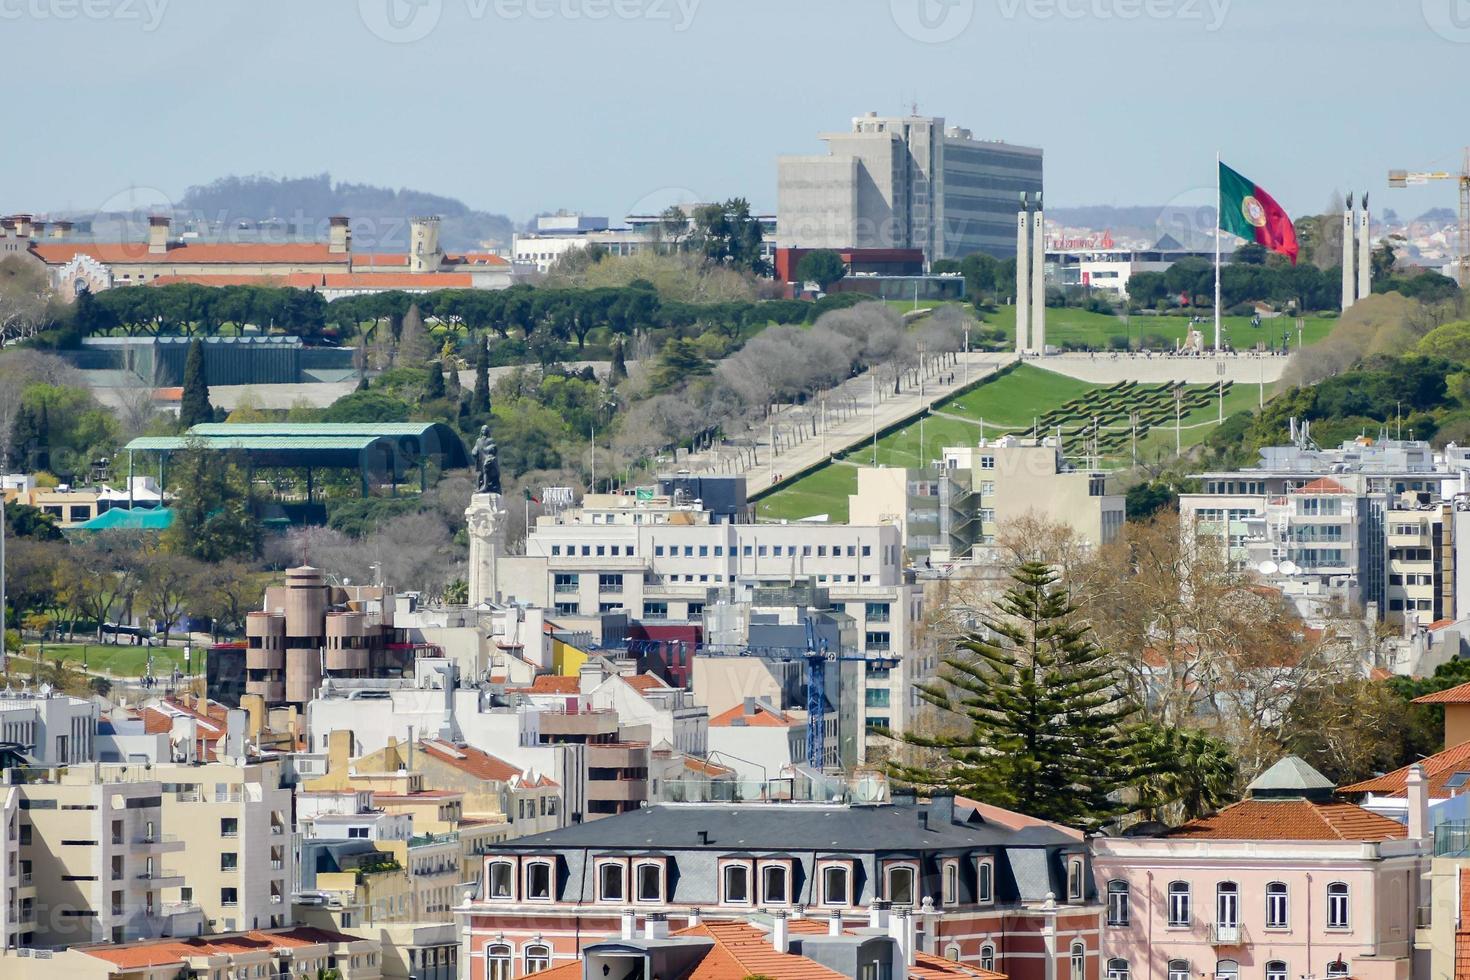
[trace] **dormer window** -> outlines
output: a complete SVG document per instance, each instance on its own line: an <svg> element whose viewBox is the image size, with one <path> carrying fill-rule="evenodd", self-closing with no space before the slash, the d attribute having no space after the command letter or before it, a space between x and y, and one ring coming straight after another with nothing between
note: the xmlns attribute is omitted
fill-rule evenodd
<svg viewBox="0 0 1470 980"><path fill-rule="evenodd" d="M599 865L597 870L598 892L598 901L609 902L621 902L625 900L626 893L625 870L624 865L618 862L606 862Z"/></svg>
<svg viewBox="0 0 1470 980"><path fill-rule="evenodd" d="M722 870L722 904L747 905L751 904L751 869L748 863L726 863Z"/></svg>
<svg viewBox="0 0 1470 980"><path fill-rule="evenodd" d="M526 878L526 899L533 901L547 901L551 900L552 866L550 862L542 860L527 863Z"/></svg>
<svg viewBox="0 0 1470 980"><path fill-rule="evenodd" d="M636 898L638 902L661 903L664 899L664 869L662 863L646 861L635 865Z"/></svg>
<svg viewBox="0 0 1470 980"><path fill-rule="evenodd" d="M821 869L822 905L844 907L851 905L850 885L851 879L850 867L844 864L827 864Z"/></svg>
<svg viewBox="0 0 1470 980"><path fill-rule="evenodd" d="M786 905L789 901L789 868L783 864L767 864L761 868L761 886L762 904L771 905Z"/></svg>
<svg viewBox="0 0 1470 980"><path fill-rule="evenodd" d="M992 860L987 858L979 861L977 865L977 877L976 900L978 904L990 904L994 902L994 865Z"/></svg>
<svg viewBox="0 0 1470 980"><path fill-rule="evenodd" d="M488 868L489 898L493 900L514 900L514 865L509 861L495 861L490 863Z"/></svg>
<svg viewBox="0 0 1470 980"><path fill-rule="evenodd" d="M915 905L916 871L912 866L902 865L889 868L887 878L887 893L890 903L897 906L911 906Z"/></svg>

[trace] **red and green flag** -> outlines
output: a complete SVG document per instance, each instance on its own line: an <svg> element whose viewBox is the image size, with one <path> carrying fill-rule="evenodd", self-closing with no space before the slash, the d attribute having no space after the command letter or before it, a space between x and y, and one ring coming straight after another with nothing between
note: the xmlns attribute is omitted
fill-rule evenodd
<svg viewBox="0 0 1470 980"><path fill-rule="evenodd" d="M529 488L523 488L523 492L524 500L529 503L540 504L541 502L532 492Z"/></svg>
<svg viewBox="0 0 1470 980"><path fill-rule="evenodd" d="M1293 223L1285 211L1268 192L1259 186L1222 163L1219 167L1220 199L1220 228L1264 247L1268 250L1288 256L1295 266L1298 254L1298 245Z"/></svg>

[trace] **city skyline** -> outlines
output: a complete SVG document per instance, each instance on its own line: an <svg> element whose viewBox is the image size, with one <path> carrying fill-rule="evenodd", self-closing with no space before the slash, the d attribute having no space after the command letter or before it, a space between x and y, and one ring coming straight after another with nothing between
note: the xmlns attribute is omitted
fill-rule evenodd
<svg viewBox="0 0 1470 980"><path fill-rule="evenodd" d="M1407 216L1454 203L1446 184L1386 192L1387 169L1458 169L1462 139L1438 125L1431 91L1416 99L1411 78L1371 70L1335 78L1340 65L1415 65L1430 78L1436 61L1453 61L1470 41L1449 0L1377 4L1348 0L1325 25L1313 13L1252 0L908 0L850 5L814 0L789 10L761 0L739 6L708 0L368 0L331 9L225 3L196 9L160 0L99 0L74 8L65 0L28 0L0 12L21 50L62 52L66 71L42 72L48 97L14 102L12 129L46 133L47 150L0 166L0 210L92 212L126 199L176 201L188 187L228 175L332 173L335 179L430 191L518 220L561 207L617 217L679 201L745 196L760 211L775 207L777 155L821 153L818 133L840 131L865 111L938 115L985 138L1044 148L1050 205L1165 205L1213 195L1213 153L1271 186L1293 214L1323 211L1334 192L1372 191L1375 205ZM56 126L60 110L85 116L86 126ZM100 94L114 108L89 112Z"/></svg>

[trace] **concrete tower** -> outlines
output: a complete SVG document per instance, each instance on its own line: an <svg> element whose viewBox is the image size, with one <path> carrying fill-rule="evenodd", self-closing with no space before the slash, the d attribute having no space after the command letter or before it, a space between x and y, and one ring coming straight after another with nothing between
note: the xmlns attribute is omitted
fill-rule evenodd
<svg viewBox="0 0 1470 980"><path fill-rule="evenodd" d="M440 249L439 242L440 218L435 216L413 218L410 223L410 271L417 273L438 271L443 259L443 253Z"/></svg>
<svg viewBox="0 0 1470 980"><path fill-rule="evenodd" d="M1372 265L1371 250L1371 221L1368 194L1364 193L1361 209L1358 220L1358 242L1357 299L1361 300L1371 296Z"/></svg>
<svg viewBox="0 0 1470 980"><path fill-rule="evenodd" d="M1024 191L1021 196L1021 210L1017 212L1016 283L1015 299L1016 317L1016 354L1021 355L1028 349L1030 321L1029 305L1031 289L1029 275L1031 250L1029 246L1030 216Z"/></svg>
<svg viewBox="0 0 1470 980"><path fill-rule="evenodd" d="M1045 354L1046 349L1045 258L1045 242L1044 219L1040 194L1037 194L1037 207L1032 216L1032 267L1030 272L1032 289L1031 310L1031 343L1038 354Z"/></svg>
<svg viewBox="0 0 1470 980"><path fill-rule="evenodd" d="M1341 286L1341 307L1344 312L1352 306L1355 300L1355 273L1354 266L1356 250L1355 244L1354 198L1351 191L1347 198L1346 208L1343 214L1342 237Z"/></svg>

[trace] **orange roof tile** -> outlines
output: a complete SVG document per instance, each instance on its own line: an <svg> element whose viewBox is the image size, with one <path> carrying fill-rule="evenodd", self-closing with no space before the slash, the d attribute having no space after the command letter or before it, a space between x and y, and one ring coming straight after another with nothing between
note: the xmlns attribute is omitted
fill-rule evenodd
<svg viewBox="0 0 1470 980"><path fill-rule="evenodd" d="M1426 774L1429 797L1443 798L1451 795L1445 784L1456 772L1470 772L1470 742L1465 742L1418 761ZM1349 785L1337 788L1338 794L1353 794L1370 793L1393 797L1406 796L1406 780L1411 764L1394 771Z"/></svg>
<svg viewBox="0 0 1470 980"><path fill-rule="evenodd" d="M384 268L407 267L409 263L409 255L405 253L354 253L351 257L351 266L353 271L368 271Z"/></svg>
<svg viewBox="0 0 1470 980"><path fill-rule="evenodd" d="M1352 492L1340 483L1327 477L1323 477L1308 483L1292 492L1299 494L1347 494Z"/></svg>
<svg viewBox="0 0 1470 980"><path fill-rule="evenodd" d="M801 720L776 710L765 704L758 702L751 713L746 714L743 701L710 719L708 723L710 727L733 727L736 721L742 719L744 727L788 727L803 724Z"/></svg>
<svg viewBox="0 0 1470 980"><path fill-rule="evenodd" d="M1470 681L1444 690L1424 695L1412 700L1414 704L1470 704Z"/></svg>
<svg viewBox="0 0 1470 980"><path fill-rule="evenodd" d="M1213 815L1186 823L1168 832L1166 836L1174 838L1279 841L1379 841L1406 837L1407 829L1403 824L1350 803L1303 800L1248 800L1227 807Z"/></svg>
<svg viewBox="0 0 1470 980"><path fill-rule="evenodd" d="M186 957L200 957L257 950L292 949L315 945L357 942L359 938L312 927L302 926L279 932L269 932L257 930L236 934L136 942L125 944L77 948L78 952L103 960L124 969L183 964Z"/></svg>
<svg viewBox="0 0 1470 980"><path fill-rule="evenodd" d="M474 747L450 744L437 740L424 740L419 743L420 748L431 757L479 779L509 783L519 779L522 787L533 788L545 786L557 786L555 782L540 774L527 775L524 771L513 765Z"/></svg>
<svg viewBox="0 0 1470 980"><path fill-rule="evenodd" d="M51 265L62 265L81 253L105 264L326 264L349 266L350 254L332 253L327 243L233 243L198 242L171 243L164 253L151 253L146 242L110 243L47 242L31 244L30 251Z"/></svg>
<svg viewBox="0 0 1470 980"><path fill-rule="evenodd" d="M666 690L671 688L662 679L650 673L624 676L622 679L641 694L654 690Z"/></svg>
<svg viewBox="0 0 1470 980"><path fill-rule="evenodd" d="M1428 625L1427 629L1431 631L1436 631L1447 627L1454 624L1456 620L1449 618L1437 620Z"/></svg>
<svg viewBox="0 0 1470 980"><path fill-rule="evenodd" d="M574 695L580 693L579 677L556 675L540 675L535 677L529 690L534 693L543 694L561 694Z"/></svg>
<svg viewBox="0 0 1470 980"><path fill-rule="evenodd" d="M462 254L446 254L444 260L447 264L458 265L493 266L501 267L510 265L508 260L501 256L491 253L464 253Z"/></svg>
<svg viewBox="0 0 1470 980"><path fill-rule="evenodd" d="M716 763L686 755L684 759L684 766L691 771L708 776L717 777L732 773L733 769Z"/></svg>
<svg viewBox="0 0 1470 980"><path fill-rule="evenodd" d="M680 936L707 936L714 940L715 948L708 953L688 976L688 980L740 980L753 975L771 976L781 980L834 980L844 975L798 954L776 952L768 934L745 922L725 922L711 921L679 932Z"/></svg>

